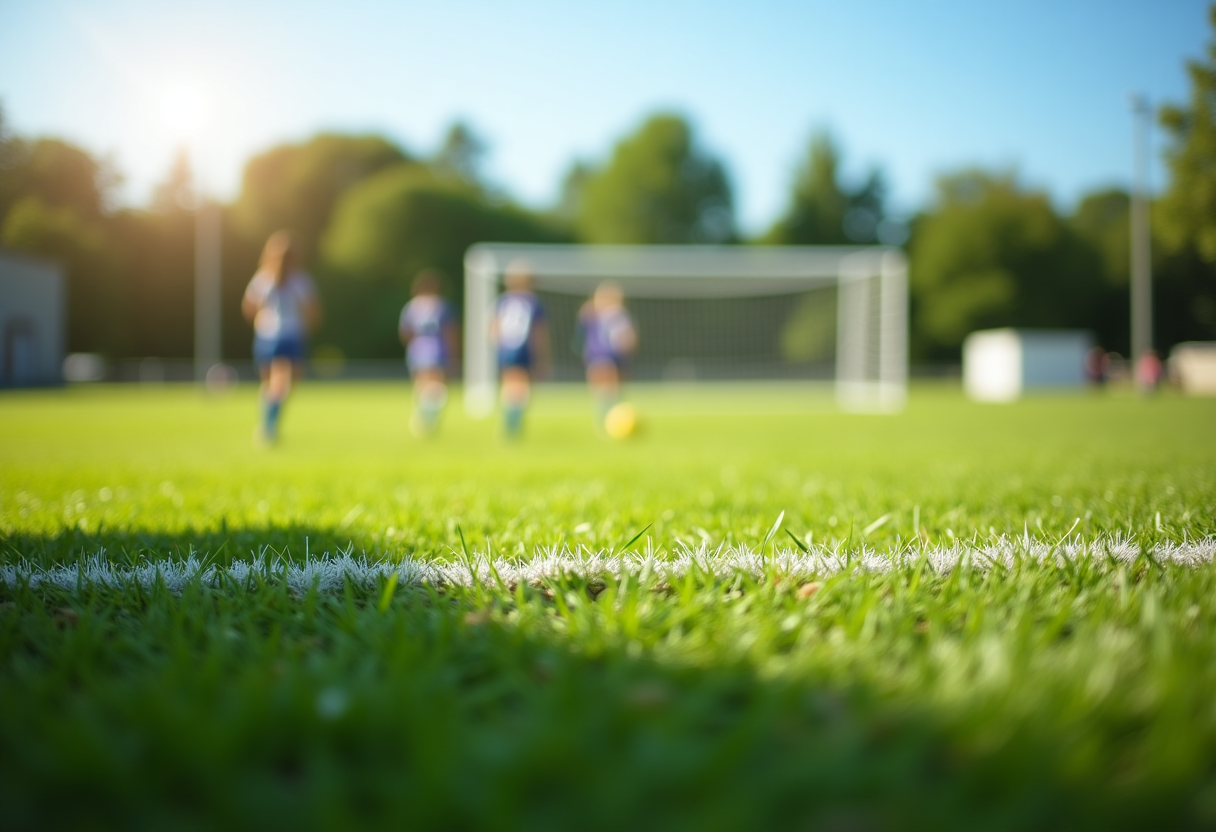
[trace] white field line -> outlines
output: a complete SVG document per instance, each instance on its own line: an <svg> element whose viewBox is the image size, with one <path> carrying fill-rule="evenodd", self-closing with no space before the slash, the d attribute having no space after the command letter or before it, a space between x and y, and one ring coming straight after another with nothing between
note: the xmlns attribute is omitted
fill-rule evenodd
<svg viewBox="0 0 1216 832"><path fill-rule="evenodd" d="M671 555L599 552L583 549L543 548L531 559L488 558L485 553L475 553L466 561L450 562L373 560L347 552L312 556L299 563L264 551L226 566L211 564L203 557L115 564L101 551L74 563L44 567L25 561L0 566L0 583L13 587L28 583L30 587L51 586L71 591L92 587L162 586L178 593L193 582L212 587L253 587L262 582L286 582L293 591L303 593L315 584L320 591L340 590L347 581L357 587L376 588L395 571L401 584L453 585L534 583L565 576L622 578L626 574L642 582L665 583L694 571L726 578L740 573L759 575L768 567L794 578L824 576L851 569L880 572L922 563L937 573L949 572L963 562L982 569L997 565L1012 567L1021 561L1066 563L1091 558L1101 568L1111 564L1128 564L1147 556L1159 563L1193 568L1216 560L1216 538L1155 545L1150 551L1133 541L1113 538L1099 541L1048 543L1020 538L1003 538L991 543L933 548L915 548L889 554L866 549L852 554L814 548L808 553L784 548L765 555L743 547L683 549Z"/></svg>

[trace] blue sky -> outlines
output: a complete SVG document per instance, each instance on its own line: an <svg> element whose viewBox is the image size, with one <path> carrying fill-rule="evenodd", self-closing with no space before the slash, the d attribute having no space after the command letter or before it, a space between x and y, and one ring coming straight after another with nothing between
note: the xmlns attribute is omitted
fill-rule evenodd
<svg viewBox="0 0 1216 832"><path fill-rule="evenodd" d="M728 166L743 229L760 231L782 212L792 172L815 129L830 129L844 153L846 173L857 178L874 165L885 171L896 209L913 211L931 198L935 176L967 165L1016 169L1025 183L1048 190L1064 209L1089 189L1129 183L1131 164L1130 90L1142 91L1155 103L1185 101L1189 89L1184 62L1201 58L1211 37L1204 0L615 0L451 0L444 2L225 0L0 0L0 101L10 128L23 135L58 135L111 158L125 176L124 201L140 205L165 173L187 129L165 118L164 97L201 101L205 117L188 130L210 188L226 199L236 195L243 163L255 152L323 130L381 133L414 153L431 153L452 120L464 119L490 143L486 173L515 199L536 207L553 203L562 175L576 158L597 163L651 112L674 109L692 120L703 145ZM1152 170L1155 187L1165 180L1160 164Z"/></svg>

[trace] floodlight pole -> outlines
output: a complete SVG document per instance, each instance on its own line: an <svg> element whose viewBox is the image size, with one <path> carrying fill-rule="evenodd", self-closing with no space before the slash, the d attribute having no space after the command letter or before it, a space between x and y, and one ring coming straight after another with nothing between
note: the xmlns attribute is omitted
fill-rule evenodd
<svg viewBox="0 0 1216 832"><path fill-rule="evenodd" d="M1142 394L1151 392L1148 385L1138 376L1138 362L1153 346L1152 321L1151 262L1148 193L1148 151L1151 107L1145 98L1137 93L1130 96L1133 116L1134 176L1131 203L1131 297L1131 358L1133 372Z"/></svg>
<svg viewBox="0 0 1216 832"><path fill-rule="evenodd" d="M208 199L200 189L195 210L195 304L194 327L194 373L196 382L204 385L209 369L221 361L221 213L219 204Z"/></svg>

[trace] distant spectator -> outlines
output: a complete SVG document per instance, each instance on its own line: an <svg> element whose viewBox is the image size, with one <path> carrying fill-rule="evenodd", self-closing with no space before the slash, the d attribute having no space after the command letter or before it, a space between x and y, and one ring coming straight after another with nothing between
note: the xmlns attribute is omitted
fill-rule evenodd
<svg viewBox="0 0 1216 832"><path fill-rule="evenodd" d="M1103 388L1109 379L1110 367L1110 355L1100 346L1094 346L1085 354L1085 372L1087 380L1092 387Z"/></svg>
<svg viewBox="0 0 1216 832"><path fill-rule="evenodd" d="M1135 371L1137 384L1143 392L1154 392L1159 386L1162 378L1163 368L1160 358L1155 350L1149 349L1142 353L1136 363Z"/></svg>
<svg viewBox="0 0 1216 832"><path fill-rule="evenodd" d="M257 435L262 442L271 443L277 440L282 409L293 385L303 374L307 338L320 323L321 310L313 280L300 269L298 247L289 232L281 231L271 235L264 247L258 269L248 285L242 300L242 313L255 329L253 353L260 374L262 416Z"/></svg>

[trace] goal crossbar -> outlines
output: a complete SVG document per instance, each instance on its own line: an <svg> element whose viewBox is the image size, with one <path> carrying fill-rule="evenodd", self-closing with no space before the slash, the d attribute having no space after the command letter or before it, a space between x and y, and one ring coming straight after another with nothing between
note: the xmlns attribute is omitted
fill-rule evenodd
<svg viewBox="0 0 1216 832"><path fill-rule="evenodd" d="M488 336L502 278L509 264L524 261L537 289L554 293L588 295L604 280L622 281L630 298L722 298L786 294L795 288L837 287L836 399L842 408L855 411L890 411L902 408L907 392L907 283L905 258L898 249L886 247L802 246L663 246L478 243L468 249L465 259L465 406L473 415L485 415L493 408L496 386L495 354Z"/></svg>

